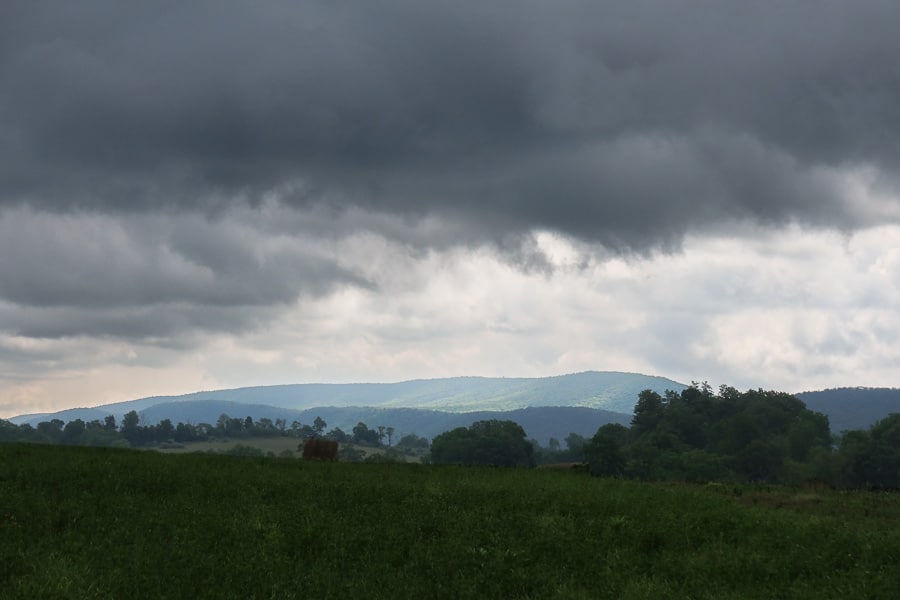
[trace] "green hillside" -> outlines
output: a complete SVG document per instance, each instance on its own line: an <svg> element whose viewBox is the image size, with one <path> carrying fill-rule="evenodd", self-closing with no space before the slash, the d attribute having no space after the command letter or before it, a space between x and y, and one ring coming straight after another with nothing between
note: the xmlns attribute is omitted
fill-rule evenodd
<svg viewBox="0 0 900 600"><path fill-rule="evenodd" d="M416 408L448 412L505 411L538 406L560 406L593 408L630 415L639 392L647 388L662 393L669 389L677 391L684 389L683 384L664 378L631 373L609 372L585 372L549 378L498 378L464 377L408 381L396 383L322 384L302 384L254 387L192 393L180 396L155 397L106 405L92 409L67 410L65 421L81 418L86 421L98 418L97 409L120 417L130 410L143 412L156 405L180 402L213 401L263 405L294 410L329 407ZM43 414L18 417L9 420L17 424L27 422L34 425L57 415ZM78 415L78 410L85 410L85 416Z"/></svg>
<svg viewBox="0 0 900 600"><path fill-rule="evenodd" d="M879 420L892 413L900 413L900 388L873 388L855 387L853 388L837 388L796 394L810 409L828 415L832 432L838 433L846 430L867 429Z"/></svg>
<svg viewBox="0 0 900 600"><path fill-rule="evenodd" d="M423 598L627 598L810 598L891 598L900 587L899 496L892 494L818 492L746 487L664 485L592 478L580 473L540 470L369 464L311 463L290 459L251 459L203 455L167 455L126 450L0 444L0 598Z"/></svg>

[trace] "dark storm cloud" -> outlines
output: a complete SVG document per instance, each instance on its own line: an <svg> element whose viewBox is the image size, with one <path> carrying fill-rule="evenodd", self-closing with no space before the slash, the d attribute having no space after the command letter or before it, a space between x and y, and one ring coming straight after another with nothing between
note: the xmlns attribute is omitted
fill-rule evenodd
<svg viewBox="0 0 900 600"><path fill-rule="evenodd" d="M201 342L203 334L214 332L244 333L265 324L273 317L274 311L265 307L257 307L253 310L242 310L235 307L209 306L180 304L167 306L126 307L102 310L74 307L60 307L36 309L28 307L17 307L0 312L6 315L6 324L14 324L9 333L25 338L55 339L84 337L116 340L121 339L172 349L184 349L192 347ZM20 348L14 352L23 353Z"/></svg>
<svg viewBox="0 0 900 600"><path fill-rule="evenodd" d="M318 296L346 283L367 289L372 284L338 264L335 257L319 250L314 240L302 244L264 231L259 223L240 222L241 213L230 212L231 222L219 222L193 214L182 214L177 218L139 214L125 220L97 215L61 215L19 210L0 215L0 299L19 305L44 309L75 307L110 311L111 320L88 315L74 315L68 326L90 331L89 324L115 322L117 331L153 326L162 314L181 315L191 306L203 306L211 318L228 309L236 309L232 318L238 328L241 310L293 303L299 295ZM40 317L18 331L36 335L46 327L45 336L54 337L56 319ZM114 310L137 306L154 307L155 319L146 319L147 315L116 315ZM206 319L202 314L192 314L192 320L202 324Z"/></svg>
<svg viewBox="0 0 900 600"><path fill-rule="evenodd" d="M0 11L0 202L52 210L217 210L237 202L259 203L267 194L299 206L327 205L412 218L435 216L466 226L473 241L498 243L532 229L550 228L619 250L677 246L683 233L739 219L776 224L796 222L853 229L879 216L858 210L834 180L841 169L869 167L895 195L889 176L900 164L900 35L900 5L886 1L764 2L694 0L678 2L490 2L486 3L356 2L152 2L6 3Z"/></svg>

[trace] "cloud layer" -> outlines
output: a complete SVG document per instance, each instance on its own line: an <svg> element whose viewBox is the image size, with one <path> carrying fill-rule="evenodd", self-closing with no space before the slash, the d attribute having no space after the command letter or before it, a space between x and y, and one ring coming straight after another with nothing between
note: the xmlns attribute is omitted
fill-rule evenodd
<svg viewBox="0 0 900 600"><path fill-rule="evenodd" d="M139 7L95 0L64 8L48 3L13 3L5 9L0 152L4 203L27 203L49 209L210 210L234 201L257 203L270 194L291 205L323 204L419 217L432 215L463 220L483 240L545 227L626 250L676 243L685 232L738 218L770 223L798 222L853 227L879 220L881 211L860 211L836 183L848 169L871 168L878 183L897 191L892 176L900 157L900 73L896 64L900 44L894 30L900 11L894 2L741 3L691 0L680 2L524 2L428 6L406 1L340 3L145 3Z"/></svg>
<svg viewBox="0 0 900 600"><path fill-rule="evenodd" d="M239 384L255 372L283 380L348 379L471 373L548 374L587 368L632 368L678 377L720 373L733 384L744 366L792 386L831 369L859 367L849 356L867 356L879 382L898 326L882 298L897 298L896 224L900 223L900 36L900 5L885 0L755 3L728 0L440 3L402 2L119 2L87 0L74 4L9 1L0 8L0 393L7 403L50 402L45 382L58 376L126 378L117 369L166 369L178 364L179 381ZM862 286L849 294L835 280Z"/></svg>

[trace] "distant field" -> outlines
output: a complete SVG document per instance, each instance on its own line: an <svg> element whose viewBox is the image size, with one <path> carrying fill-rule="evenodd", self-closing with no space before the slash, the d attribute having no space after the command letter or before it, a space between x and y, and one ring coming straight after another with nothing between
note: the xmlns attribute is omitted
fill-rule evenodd
<svg viewBox="0 0 900 600"><path fill-rule="evenodd" d="M161 453L176 454L207 452L225 453L239 445L260 449L266 454L270 453L280 457L283 451L287 450L292 452L293 457L298 458L303 454L297 447L303 442L297 438L277 436L269 437L231 438L227 439L185 443L177 448L151 448ZM383 452L388 448L348 444L353 448L358 450L367 455ZM407 461L419 461L419 458L406 457Z"/></svg>
<svg viewBox="0 0 900 600"><path fill-rule="evenodd" d="M237 445L250 446L261 450L266 453L271 452L278 455L285 450L289 450L299 457L298 446L301 442L296 438L277 436L270 437L232 438L198 442L190 442L183 444L183 448L168 448L158 449L158 451L166 453L217 452L225 452Z"/></svg>
<svg viewBox="0 0 900 600"><path fill-rule="evenodd" d="M900 494L722 486L661 485L591 478L579 472L387 464L312 463L291 459L244 458L195 454L172 455L127 450L30 445L0 445L0 598L561 598L810 598L895 598L900 582Z"/></svg>

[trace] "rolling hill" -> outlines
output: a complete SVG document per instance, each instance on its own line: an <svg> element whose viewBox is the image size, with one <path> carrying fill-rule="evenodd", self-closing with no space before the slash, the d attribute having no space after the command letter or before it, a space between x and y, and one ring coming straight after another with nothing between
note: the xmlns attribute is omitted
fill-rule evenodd
<svg viewBox="0 0 900 600"><path fill-rule="evenodd" d="M544 442L552 436L561 437L573 431L582 435L593 434L599 425L609 422L628 423L638 394L646 388L662 393L669 389L681 391L685 385L668 379L631 373L609 372L585 372L549 378L501 378L461 377L386 383L279 385L199 392L178 396L158 396L88 408L70 409L50 414L23 415L9 420L15 423L37 423L57 418L67 422L79 418L86 421L101 419L110 414L120 420L125 413L135 410L141 415L143 424L151 424L167 418L174 422L215 422L219 415L292 420L309 423L320 415L333 427L348 428L361 421L371 425L392 425L397 431L428 436L484 418L509 418L519 421L531 436Z"/></svg>
<svg viewBox="0 0 900 600"><path fill-rule="evenodd" d="M194 401L190 402L155 405L141 413L144 421L153 423L168 417L172 422L209 423L214 424L221 414L242 418L250 416L256 421L263 418L272 420L285 419L289 425L294 421L310 425L318 416L327 421L329 430L336 427L348 433L361 421L372 428L382 425L395 428L394 440L411 433L430 438L457 427L468 426L476 421L492 419L513 420L524 428L529 437L546 446L552 436L562 441L563 437L573 432L586 437L592 436L600 426L609 423L629 424L632 415L583 407L531 407L505 411L479 411L456 413L414 408L340 407L319 407L302 410L292 410L262 405L242 404L219 401Z"/></svg>
<svg viewBox="0 0 900 600"><path fill-rule="evenodd" d="M812 410L828 415L832 433L839 433L846 430L867 429L876 422L892 413L900 413L900 388L872 388L856 387L854 388L837 388L811 392L803 392L795 395L800 399Z"/></svg>
<svg viewBox="0 0 900 600"><path fill-rule="evenodd" d="M628 423L639 392L648 388L662 393L669 389L679 391L687 386L670 379L631 373L593 371L546 378L505 378L461 377L407 381L395 383L307 384L267 386L198 392L177 396L157 396L89 408L73 408L54 413L23 415L9 420L15 424L34 424L56 418L66 422L77 419L89 421L112 415L119 421L125 413L135 409L140 415L144 424L153 424L167 418L173 422L214 423L222 413L234 417L282 419L309 424L319 415L333 427L348 430L361 421L371 426L380 425L392 426L400 433L416 433L427 437L484 418L511 419L521 423L530 436L541 441L575 432L581 435L593 434L599 425L609 422ZM842 388L796 394L811 409L828 415L833 433L851 429L865 429L892 412L900 412L900 389L866 388Z"/></svg>

